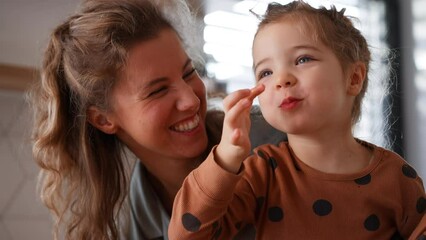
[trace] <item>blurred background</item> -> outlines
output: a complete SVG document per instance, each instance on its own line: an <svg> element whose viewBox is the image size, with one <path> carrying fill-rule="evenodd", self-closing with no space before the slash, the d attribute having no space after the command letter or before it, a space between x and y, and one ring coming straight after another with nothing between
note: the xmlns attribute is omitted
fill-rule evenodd
<svg viewBox="0 0 426 240"><path fill-rule="evenodd" d="M346 14L356 17L355 26L361 30L369 42L373 55L370 78L370 85L363 107L363 116L355 131L356 136L376 144L389 147L401 155L418 170L420 176L426 179L426 4L426 0L343 0L325 1L305 0L314 6L324 5L328 7L333 3L338 9L346 8ZM38 79L38 69L41 64L41 59L50 31L58 24L78 8L79 0L0 0L0 191L0 239L8 240L29 239L51 239L50 230L51 223L49 215L40 202L35 190L38 170L31 157L31 147L29 143L29 137L31 126L31 115L25 99L25 94L29 86ZM269 1L259 0L188 0L197 14L197 19L203 26L201 47L206 65L203 76L210 91L214 93L226 93L242 88L255 86L251 68L251 46L258 20L249 10L259 14L264 12ZM290 1L275 1L285 3Z"/></svg>

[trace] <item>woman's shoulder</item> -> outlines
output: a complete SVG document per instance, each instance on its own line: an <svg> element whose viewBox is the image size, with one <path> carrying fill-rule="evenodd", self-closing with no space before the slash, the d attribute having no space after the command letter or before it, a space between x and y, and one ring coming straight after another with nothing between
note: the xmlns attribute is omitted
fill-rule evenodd
<svg viewBox="0 0 426 240"><path fill-rule="evenodd" d="M159 236L166 236L167 232L166 230L169 220L168 214L162 205L157 195L153 189L150 182L147 177L147 171L144 165L138 161L135 164L131 177L129 193L129 224L126 235L133 239L153 239Z"/></svg>

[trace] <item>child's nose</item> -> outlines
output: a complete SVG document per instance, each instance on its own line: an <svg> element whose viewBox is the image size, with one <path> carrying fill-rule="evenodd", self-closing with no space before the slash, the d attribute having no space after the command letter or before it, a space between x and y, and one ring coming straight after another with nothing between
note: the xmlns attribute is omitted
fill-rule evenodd
<svg viewBox="0 0 426 240"><path fill-rule="evenodd" d="M284 73L278 76L276 82L276 88L285 88L293 86L297 81L296 77L292 74L287 72L288 73Z"/></svg>

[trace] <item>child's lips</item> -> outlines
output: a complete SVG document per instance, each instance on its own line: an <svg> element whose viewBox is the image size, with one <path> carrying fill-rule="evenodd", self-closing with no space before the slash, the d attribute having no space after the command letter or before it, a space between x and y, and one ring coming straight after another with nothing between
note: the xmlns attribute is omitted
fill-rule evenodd
<svg viewBox="0 0 426 240"><path fill-rule="evenodd" d="M289 110L295 108L303 99L291 97L286 97L281 103L279 107L282 109Z"/></svg>

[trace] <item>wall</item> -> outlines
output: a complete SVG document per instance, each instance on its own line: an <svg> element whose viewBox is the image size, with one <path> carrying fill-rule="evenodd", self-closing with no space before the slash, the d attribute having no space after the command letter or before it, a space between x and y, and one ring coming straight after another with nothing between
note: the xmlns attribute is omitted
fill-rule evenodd
<svg viewBox="0 0 426 240"><path fill-rule="evenodd" d="M417 29L424 32L424 27L426 23L425 17L426 13L425 7L420 4L426 5L423 0L400 0L399 4L402 10L402 56L403 62L402 66L403 74L402 85L403 96L404 132L405 145L404 146L406 159L415 167L419 175L426 181L426 103L426 69L422 69L415 64L424 64L425 59L415 62L415 54L419 54L421 50L425 51L426 45L420 45L421 42L426 43L426 39L419 39L421 34L417 33L418 39L415 38L415 24ZM423 24L423 31L418 27ZM417 19L414 24L413 19Z"/></svg>
<svg viewBox="0 0 426 240"><path fill-rule="evenodd" d="M29 137L31 125L31 117L22 92L0 90L0 187L1 191L0 198L0 239L6 240L47 239L52 239L50 232L51 226L50 218L46 209L41 204L39 198L36 194L36 182L38 169L31 157L31 148L29 142Z"/></svg>

